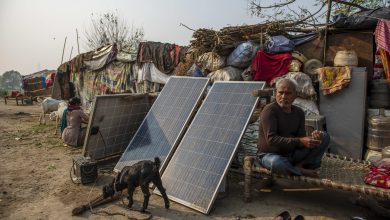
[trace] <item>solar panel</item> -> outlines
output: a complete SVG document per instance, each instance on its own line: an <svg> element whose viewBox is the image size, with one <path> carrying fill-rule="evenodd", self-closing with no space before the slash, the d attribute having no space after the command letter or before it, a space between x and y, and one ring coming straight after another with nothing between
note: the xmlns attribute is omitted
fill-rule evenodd
<svg viewBox="0 0 390 220"><path fill-rule="evenodd" d="M164 162L166 157L170 157L174 150L183 132L184 128L188 123L191 116L199 102L204 92L209 80L206 78L182 77L171 77L159 95L122 156L115 168L116 171L120 171L125 166L131 165L141 160L153 160L157 155L163 162L161 170L165 167Z"/></svg>
<svg viewBox="0 0 390 220"><path fill-rule="evenodd" d="M147 94L120 94L116 95L108 95L96 96L93 108L90 117L90 121L88 125L86 138L84 142L83 155L91 157L94 160L98 160L122 153L125 149L149 110L151 105Z"/></svg>
<svg viewBox="0 0 390 220"><path fill-rule="evenodd" d="M209 213L211 206L214 201L220 185L231 162L238 145L258 100L258 99L251 94L254 89L263 89L265 83L261 82L215 82L209 93L194 118L191 124L162 175L162 179L164 186L170 199L204 213Z"/></svg>

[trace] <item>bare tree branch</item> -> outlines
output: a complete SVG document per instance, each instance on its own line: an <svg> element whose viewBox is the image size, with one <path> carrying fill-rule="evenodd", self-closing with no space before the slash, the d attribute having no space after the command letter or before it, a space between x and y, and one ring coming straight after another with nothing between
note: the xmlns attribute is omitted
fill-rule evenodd
<svg viewBox="0 0 390 220"><path fill-rule="evenodd" d="M362 6L354 3L341 0L335 0L335 3L338 3L347 5L358 8L361 10L369 10L369 9Z"/></svg>
<svg viewBox="0 0 390 220"><path fill-rule="evenodd" d="M188 29L193 31L197 31L194 29L193 29L182 23L181 22L179 26L183 26Z"/></svg>
<svg viewBox="0 0 390 220"><path fill-rule="evenodd" d="M267 9L274 8L283 7L292 3L296 1L297 0L290 0L290 1L282 3L272 5L268 6L262 6L258 3L257 3L254 1L251 2L251 7L254 7L256 9Z"/></svg>
<svg viewBox="0 0 390 220"><path fill-rule="evenodd" d="M95 17L91 17L91 24L89 28L85 31L86 45L88 49L93 50L105 45L112 44L117 44L119 50L127 48L127 50L134 51L138 44L143 38L144 34L142 28L135 28L133 27L130 29L124 20L119 19L119 17L115 14L111 12L99 15Z"/></svg>

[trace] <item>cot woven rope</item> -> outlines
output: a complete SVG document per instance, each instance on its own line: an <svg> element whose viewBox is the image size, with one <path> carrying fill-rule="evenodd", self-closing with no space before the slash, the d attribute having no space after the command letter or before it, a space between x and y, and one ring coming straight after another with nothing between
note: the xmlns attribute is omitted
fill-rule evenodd
<svg viewBox="0 0 390 220"><path fill-rule="evenodd" d="M256 166L252 166L252 171L269 175L272 175L273 177L287 179L304 182L315 185L325 187L360 193L382 198L390 199L390 189L385 189L372 186L365 184L363 180L364 175L369 172L370 163L366 161L356 160L331 154L326 154L323 158L321 167L319 171L320 178L313 178L301 176L297 176L274 174L262 167Z"/></svg>

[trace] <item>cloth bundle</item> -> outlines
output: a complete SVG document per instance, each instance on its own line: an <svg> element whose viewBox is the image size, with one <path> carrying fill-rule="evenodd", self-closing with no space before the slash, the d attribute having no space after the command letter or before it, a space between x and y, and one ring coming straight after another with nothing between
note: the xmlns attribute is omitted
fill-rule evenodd
<svg viewBox="0 0 390 220"><path fill-rule="evenodd" d="M320 84L321 82L321 88L323 92L324 95L328 95L340 90L348 86L350 82L351 78L351 69L348 67L324 67L318 69Z"/></svg>
<svg viewBox="0 0 390 220"><path fill-rule="evenodd" d="M289 72L290 65L293 58L290 52L286 53L273 54L269 54L263 51L258 50L255 57L252 61L251 68L252 76L255 81L266 81L269 85L272 80Z"/></svg>
<svg viewBox="0 0 390 220"><path fill-rule="evenodd" d="M390 161L388 160L383 160L377 165L379 166L372 165L370 170L368 174L364 177L364 182L367 184L383 188L390 189Z"/></svg>

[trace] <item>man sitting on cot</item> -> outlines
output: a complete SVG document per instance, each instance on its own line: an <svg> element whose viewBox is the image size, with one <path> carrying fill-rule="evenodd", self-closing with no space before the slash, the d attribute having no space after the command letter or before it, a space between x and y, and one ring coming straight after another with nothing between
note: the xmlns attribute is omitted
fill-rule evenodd
<svg viewBox="0 0 390 220"><path fill-rule="evenodd" d="M302 109L292 104L297 96L297 86L296 82L290 79L282 79L276 83L276 101L267 105L263 110L260 117L259 133L258 152L257 158L263 166L275 173L282 174L314 177L318 177L316 170L320 167L322 157L328 146L330 139L329 135L325 132L316 130L312 132L311 136L307 137L305 130L305 115Z"/></svg>

